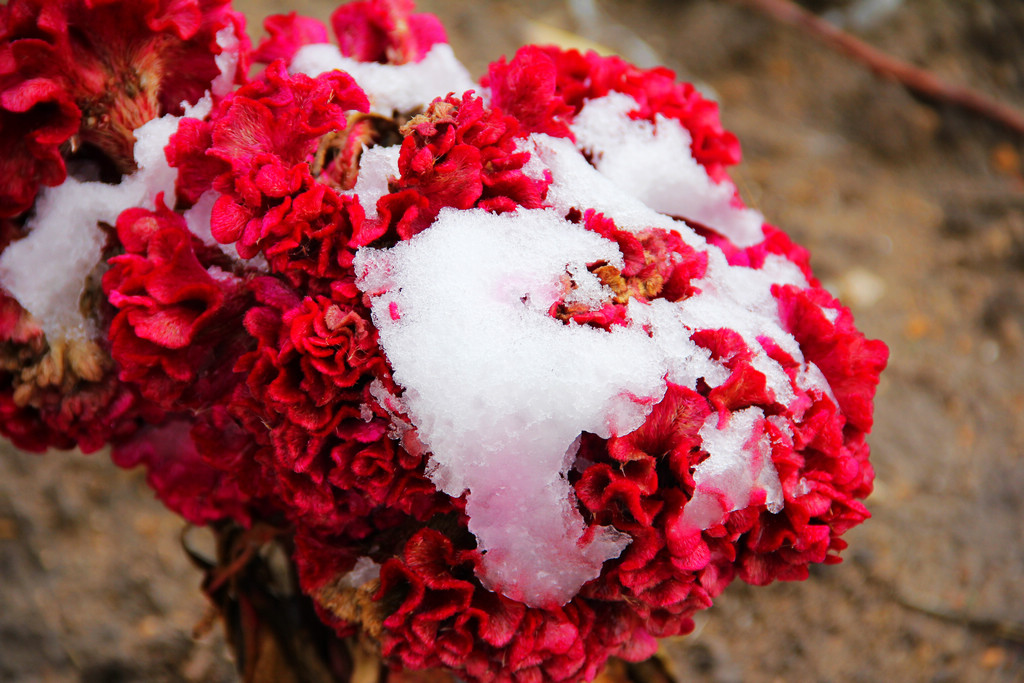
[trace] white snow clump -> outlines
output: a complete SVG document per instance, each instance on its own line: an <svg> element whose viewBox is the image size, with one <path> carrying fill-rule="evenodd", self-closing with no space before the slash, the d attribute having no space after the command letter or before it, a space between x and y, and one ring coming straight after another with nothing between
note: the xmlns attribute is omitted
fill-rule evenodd
<svg viewBox="0 0 1024 683"><path fill-rule="evenodd" d="M567 453L582 430L605 436L634 430L664 393L665 362L661 350L640 327L628 327L610 333L583 326L565 325L548 315L549 307L561 297L567 276L580 283L591 278L590 291L605 294L585 264L600 260L623 264L614 244L546 210L523 210L505 215L444 209L431 229L388 250L362 249L357 256L356 271L363 291L383 292L372 301L373 318L397 382L404 387L403 405L432 454L428 473L439 489L455 497L468 490L469 527L485 552L483 563L485 584L533 605L565 603L584 582L599 575L603 561L620 553L627 540L612 529L600 529L587 544L580 542L586 529L565 475L572 462Z"/></svg>
<svg viewBox="0 0 1024 683"><path fill-rule="evenodd" d="M678 121L658 115L654 124L648 121L630 119L628 114L639 107L634 99L622 93L613 93L587 102L570 126L579 147L590 155L595 168L621 190L635 197L657 212L690 220L712 227L741 248L763 241L763 217L753 209L734 206L732 202L735 189L730 181L715 183L690 153L691 135Z"/></svg>

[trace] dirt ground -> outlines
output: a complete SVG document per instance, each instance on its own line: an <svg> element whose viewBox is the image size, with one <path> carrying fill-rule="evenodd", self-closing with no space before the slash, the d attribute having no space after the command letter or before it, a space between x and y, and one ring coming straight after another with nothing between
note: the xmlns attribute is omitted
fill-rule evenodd
<svg viewBox="0 0 1024 683"><path fill-rule="evenodd" d="M868 503L874 518L849 533L844 564L815 569L809 581L754 588L735 583L698 619L695 633L663 644L680 681L935 681L996 682L1024 680L1024 173L1024 139L960 110L921 101L799 33L729 2L700 0L470 2L419 2L420 8L442 16L457 52L477 76L491 60L525 42L596 42L646 66L660 62L708 88L722 103L723 119L744 144L745 160L734 175L746 199L811 250L816 273L851 306L862 331L889 344L892 360L879 388L872 444L878 482ZM118 470L102 454L23 454L4 445L0 457L0 681L232 681L234 672L218 632L196 640L190 634L208 608L178 541L183 524L152 498L141 473ZM1013 0L906 0L854 32L881 48L1024 109L1024 5ZM333 2L249 0L237 3L256 34L264 15L293 9L326 19ZM847 19L870 2L807 2L807 6Z"/></svg>

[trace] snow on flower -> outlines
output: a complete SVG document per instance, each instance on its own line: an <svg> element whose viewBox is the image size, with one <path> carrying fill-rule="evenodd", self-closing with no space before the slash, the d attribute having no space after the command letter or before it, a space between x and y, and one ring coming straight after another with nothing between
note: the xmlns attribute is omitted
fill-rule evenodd
<svg viewBox="0 0 1024 683"><path fill-rule="evenodd" d="M692 630L692 617L736 578L755 584L807 578L809 563L839 561L844 532L865 519L873 475L865 442L886 347L856 331L850 312L820 287L801 248L742 202L727 170L740 159L738 141L718 122L717 107L665 69L642 70L616 58L530 45L492 64L477 85L455 59L440 23L403 0L365 0L344 5L331 16L337 45L328 42L328 27L293 13L266 20L267 37L251 51L239 17L221 0L147 4L15 1L0 9L0 159L10 178L0 195L0 413L3 433L26 449L111 446L118 465L143 465L159 498L190 521L225 528L266 523L286 535L302 588L336 637L371 636L391 665L414 669L442 667L469 681L575 681L594 678L611 655L638 661L654 652L659 638Z"/></svg>

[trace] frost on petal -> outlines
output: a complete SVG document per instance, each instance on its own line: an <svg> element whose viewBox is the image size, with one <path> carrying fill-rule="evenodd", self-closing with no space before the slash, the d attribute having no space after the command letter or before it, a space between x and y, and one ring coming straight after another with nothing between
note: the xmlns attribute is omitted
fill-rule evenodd
<svg viewBox="0 0 1024 683"><path fill-rule="evenodd" d="M756 494L773 513L782 508L782 494L777 475L770 462L770 447L763 426L764 415L760 409L752 407L733 413L725 425L718 426L718 416L710 416L701 428L702 448L708 452L708 458L701 462L694 471L695 493L687 505L680 523L688 530L703 530L722 522L726 513L747 507Z"/></svg>
<svg viewBox="0 0 1024 683"><path fill-rule="evenodd" d="M389 180L399 175L398 161L401 147L395 146L390 147L373 147L364 151L360 158L359 170L356 184L351 191L358 199L367 218L376 219L377 204L380 198L389 193Z"/></svg>

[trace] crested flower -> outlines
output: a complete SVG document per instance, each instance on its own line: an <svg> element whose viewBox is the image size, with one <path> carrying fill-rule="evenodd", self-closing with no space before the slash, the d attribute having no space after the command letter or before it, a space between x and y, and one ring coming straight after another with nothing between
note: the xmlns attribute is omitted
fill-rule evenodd
<svg viewBox="0 0 1024 683"><path fill-rule="evenodd" d="M196 103L220 72L216 59L238 40L245 40L243 17L230 9L228 0L190 0L177 3L68 0L47 3L40 0L14 0L0 9L0 134L4 175L13 181L0 194L0 215L15 215L30 208L40 185L58 185L66 178L65 157L70 152L98 163L101 172L116 178L133 170L134 129L164 113L180 114L182 103Z"/></svg>
<svg viewBox="0 0 1024 683"><path fill-rule="evenodd" d="M224 28L242 26L223 1L158 3L128 17L121 2L43 4L18 0L1 9L0 131L17 131L25 141L0 143L3 164L20 178L1 199L7 216L31 208L38 186L63 180L66 141L94 146L118 164L134 138L124 101L143 102L141 120L164 114L166 181L110 222L86 287L89 322L102 337L52 348L22 301L0 291L0 412L4 433L25 448L113 445L117 464L146 466L149 483L166 505L194 523L212 523L224 539L241 527L274 529L320 622L338 638L370 638L388 665L414 670L441 668L466 681L567 682L593 679L611 656L637 661L655 653L658 638L689 632L694 618L737 578L755 585L808 578L810 564L839 562L846 530L865 520L873 476L866 439L887 347L856 330L850 312L815 280L805 251L743 202L727 170L741 158L738 142L720 123L716 105L666 69L641 70L618 58L530 45L492 64L478 86L455 61L437 18L414 13L409 0L365 0L342 6L331 17L339 46L328 45L326 26L291 13L266 20L267 37L251 57L269 66L236 89L221 84L195 107L176 109L228 72L214 65ZM98 21L117 60L68 60ZM0 251L34 224L3 219ZM255 554L249 547L217 576L218 585ZM99 115L89 92L112 93ZM139 77L128 101L125 72Z"/></svg>
<svg viewBox="0 0 1024 683"><path fill-rule="evenodd" d="M447 42L446 32L436 16L412 12L414 5L413 0L358 0L341 6L332 13L331 20L342 54L364 62L375 62L397 64L421 61L434 44Z"/></svg>
<svg viewBox="0 0 1024 683"><path fill-rule="evenodd" d="M432 224L442 208L468 209L476 206L498 213L522 208L539 208L546 191L546 182L528 176L522 169L530 155L516 148L518 125L515 119L485 107L481 98L468 95L461 99L451 96L433 101L424 113L409 121L403 131L405 136L398 159L399 175L388 183L390 192L377 204L384 223L395 239L408 239Z"/></svg>
<svg viewBox="0 0 1024 683"><path fill-rule="evenodd" d="M693 158L705 168L716 181L725 177L725 168L740 161L740 148L736 137L721 126L716 103L703 97L691 83L678 83L673 72L665 68L642 70L617 57L603 57L591 52L584 54L574 50L564 51L554 47L523 46L508 63L504 58L492 64L481 83L491 91L495 105L513 115L529 131L561 136L572 136L570 124L586 102L616 92L630 96L635 101L631 117L652 120L659 115L679 121L691 136L690 147Z"/></svg>
<svg viewBox="0 0 1024 683"><path fill-rule="evenodd" d="M204 394L218 392L218 385L224 382L223 360L239 342L231 330L240 326L242 314L250 303L244 280L230 272L230 265L219 250L204 246L188 229L184 218L161 205L156 212L143 209L126 210L118 219L117 237L125 253L109 258L110 269L103 275L103 289L111 305L117 310L110 323L108 334L113 358L118 363L120 379L139 388L145 397L171 411L176 407L204 405Z"/></svg>
<svg viewBox="0 0 1024 683"><path fill-rule="evenodd" d="M345 279L355 250L349 244L363 221L362 209L353 198L340 196L332 184L318 182L312 171L321 140L334 137L346 128L349 112L357 114L368 107L365 96L348 75L336 71L316 78L288 74L282 61L271 64L260 78L243 87L220 102L208 120L186 119L172 138L168 151L169 162L180 169L178 191L184 201L197 202L206 192L218 192L211 216L211 233L221 244L233 244L242 258L250 259L261 253L277 272L286 272L296 286L320 285L326 293L332 282Z"/></svg>

